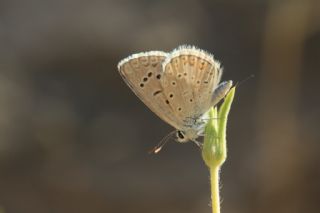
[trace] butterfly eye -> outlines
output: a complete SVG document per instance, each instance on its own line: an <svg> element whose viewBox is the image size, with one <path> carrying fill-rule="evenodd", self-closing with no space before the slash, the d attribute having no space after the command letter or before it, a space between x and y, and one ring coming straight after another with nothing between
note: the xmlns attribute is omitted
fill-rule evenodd
<svg viewBox="0 0 320 213"><path fill-rule="evenodd" d="M186 138L185 137L184 134L180 131L177 131L177 137L182 140Z"/></svg>

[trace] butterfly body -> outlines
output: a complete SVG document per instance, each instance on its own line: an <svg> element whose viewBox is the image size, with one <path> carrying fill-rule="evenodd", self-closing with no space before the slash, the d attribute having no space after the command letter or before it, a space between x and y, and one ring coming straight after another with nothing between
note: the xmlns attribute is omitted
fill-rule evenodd
<svg viewBox="0 0 320 213"><path fill-rule="evenodd" d="M149 108L163 120L178 130L176 134L178 142L195 141L197 137L203 133L206 122L206 112L223 98L232 86L232 81L227 81L219 84L222 74L222 70L219 63L214 59L212 55L202 50L189 46L181 46L169 53L158 51L152 51L144 53L134 54L126 58L119 62L118 67L120 74L128 85L133 91Z"/></svg>
<svg viewBox="0 0 320 213"><path fill-rule="evenodd" d="M207 118L206 114L203 115L197 118L187 118L183 120L183 125L176 133L176 137L178 142L182 143L190 141L195 141L199 136L203 134L205 125L208 118Z"/></svg>

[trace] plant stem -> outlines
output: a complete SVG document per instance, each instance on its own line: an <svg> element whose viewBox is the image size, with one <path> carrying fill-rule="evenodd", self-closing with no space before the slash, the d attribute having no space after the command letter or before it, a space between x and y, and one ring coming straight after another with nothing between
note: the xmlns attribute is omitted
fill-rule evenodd
<svg viewBox="0 0 320 213"><path fill-rule="evenodd" d="M212 213L220 213L220 206L219 183L219 171L227 156L226 137L227 120L228 116L234 96L235 92L235 88L232 88L226 96L224 101L218 110L216 107L212 108L209 112L209 116L210 120L206 125L204 142L202 151L202 155L203 159L208 167L210 172L211 196Z"/></svg>
<svg viewBox="0 0 320 213"><path fill-rule="evenodd" d="M212 213L220 213L220 203L219 186L219 173L220 169L218 165L217 167L214 167L210 168L210 173L211 191L211 197Z"/></svg>

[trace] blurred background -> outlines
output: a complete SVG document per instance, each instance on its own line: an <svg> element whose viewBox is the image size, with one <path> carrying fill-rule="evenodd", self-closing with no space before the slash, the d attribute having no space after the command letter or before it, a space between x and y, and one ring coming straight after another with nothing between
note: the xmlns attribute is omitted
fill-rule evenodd
<svg viewBox="0 0 320 213"><path fill-rule="evenodd" d="M209 174L198 149L193 143L181 144L171 142L157 155L147 153L173 129L154 115L129 89L119 75L116 66L121 59L135 52L154 50L170 51L181 44L195 45L212 53L221 61L225 71L223 79L238 82L252 75L256 76L238 87L228 124L228 158L222 169L221 185L222 211L230 213L301 212L315 213L320 212L320 133L319 129L320 113L319 79L320 75L320 4L318 0L258 0L254 1L218 0L183 1L161 0L108 0L104 1L48 0L2 0L0 4L0 213L51 213L90 212L94 213L153 212L179 213L210 212Z"/></svg>

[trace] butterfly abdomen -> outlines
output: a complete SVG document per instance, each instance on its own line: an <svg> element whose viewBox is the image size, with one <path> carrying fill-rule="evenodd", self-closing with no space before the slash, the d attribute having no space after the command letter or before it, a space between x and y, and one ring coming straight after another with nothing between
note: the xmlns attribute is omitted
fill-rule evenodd
<svg viewBox="0 0 320 213"><path fill-rule="evenodd" d="M219 84L213 92L211 102L211 106L212 106L216 105L219 101L223 99L228 92L232 86L232 82L231 80L229 81L225 81Z"/></svg>

